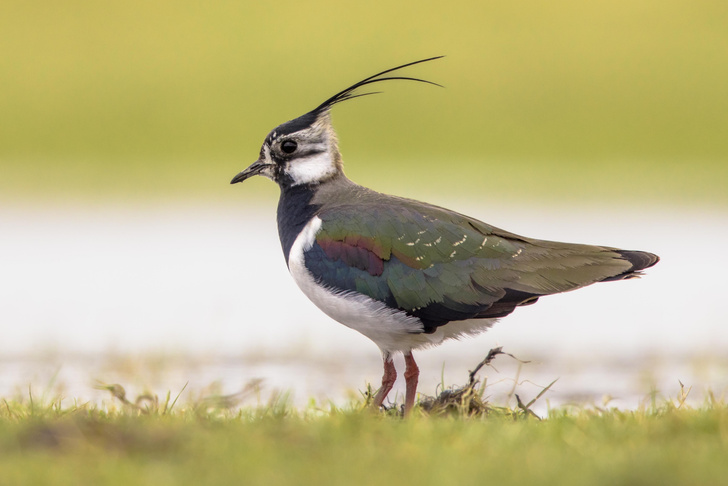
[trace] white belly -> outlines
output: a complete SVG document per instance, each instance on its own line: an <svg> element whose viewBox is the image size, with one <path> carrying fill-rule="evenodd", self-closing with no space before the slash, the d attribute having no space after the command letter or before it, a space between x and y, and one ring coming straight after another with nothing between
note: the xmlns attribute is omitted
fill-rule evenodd
<svg viewBox="0 0 728 486"><path fill-rule="evenodd" d="M387 307L385 304L358 292L337 292L316 283L313 277L304 264L304 252L312 246L322 223L318 217L314 217L305 227L292 246L289 256L289 270L295 282L307 297L318 307L331 318L361 333L371 339L384 352L393 353L437 345L447 339L480 333L493 325L496 319L483 319L455 322L439 327L434 333L428 334L423 333L424 326L417 317L408 316L405 312Z"/></svg>

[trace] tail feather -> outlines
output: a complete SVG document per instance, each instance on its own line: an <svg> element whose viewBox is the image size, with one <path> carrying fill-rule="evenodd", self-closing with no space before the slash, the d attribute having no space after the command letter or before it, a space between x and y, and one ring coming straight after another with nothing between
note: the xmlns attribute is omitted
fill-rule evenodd
<svg viewBox="0 0 728 486"><path fill-rule="evenodd" d="M657 255L648 252L624 250L614 250L622 256L622 258L632 264L632 266L629 270L617 275L603 279L604 282L622 280L633 278L637 278L641 275L641 271L655 265L660 259Z"/></svg>
<svg viewBox="0 0 728 486"><path fill-rule="evenodd" d="M542 294L524 292L506 288L505 295L486 309L474 317L480 318L500 318L512 313L517 307L534 304ZM617 275L598 280L602 282L624 280L634 278L639 278L642 270L654 266L659 260L658 256L648 252L612 249L608 250L620 255L622 259L630 263L631 267L627 270Z"/></svg>

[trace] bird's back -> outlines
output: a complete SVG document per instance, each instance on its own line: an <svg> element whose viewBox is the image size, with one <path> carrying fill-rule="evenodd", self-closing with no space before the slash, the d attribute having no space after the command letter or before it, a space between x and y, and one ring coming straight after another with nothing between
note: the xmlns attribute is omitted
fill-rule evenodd
<svg viewBox="0 0 728 486"><path fill-rule="evenodd" d="M309 202L294 211L321 220L320 228L304 254L305 265L317 282L335 291L360 293L420 319L427 333L448 322L476 318L498 318L511 313L517 306L533 303L541 296L568 291L597 282L629 278L658 261L658 257L650 253L597 246L555 242L522 237L453 211L417 201L378 193L353 183L342 176L322 184L311 193ZM305 219L295 214L288 214L283 220Z"/></svg>

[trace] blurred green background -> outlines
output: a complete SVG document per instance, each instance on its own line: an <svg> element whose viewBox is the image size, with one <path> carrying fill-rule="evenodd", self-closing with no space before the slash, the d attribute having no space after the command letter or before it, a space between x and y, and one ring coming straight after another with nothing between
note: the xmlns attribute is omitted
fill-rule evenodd
<svg viewBox="0 0 728 486"><path fill-rule="evenodd" d="M379 86L385 93L336 106L333 115L350 178L380 190L422 198L428 193L484 194L507 201L550 199L598 203L695 204L728 208L728 1L455 1L293 2L213 1L46 2L5 0L0 15L0 201L25 204L88 201L275 199L278 191L266 181L250 181L245 188L227 186L230 178L256 158L261 142L270 129L309 110L335 92L375 72L416 59L445 54L445 59L411 68L406 74L442 83L446 89L398 81Z"/></svg>

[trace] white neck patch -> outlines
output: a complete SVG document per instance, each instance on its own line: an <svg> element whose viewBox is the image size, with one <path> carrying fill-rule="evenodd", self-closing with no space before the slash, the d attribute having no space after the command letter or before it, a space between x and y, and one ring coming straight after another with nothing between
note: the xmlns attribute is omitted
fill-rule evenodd
<svg viewBox="0 0 728 486"><path fill-rule="evenodd" d="M330 153L326 151L308 157L296 159L289 164L286 171L293 181L293 185L315 183L328 178L336 173L336 165Z"/></svg>

